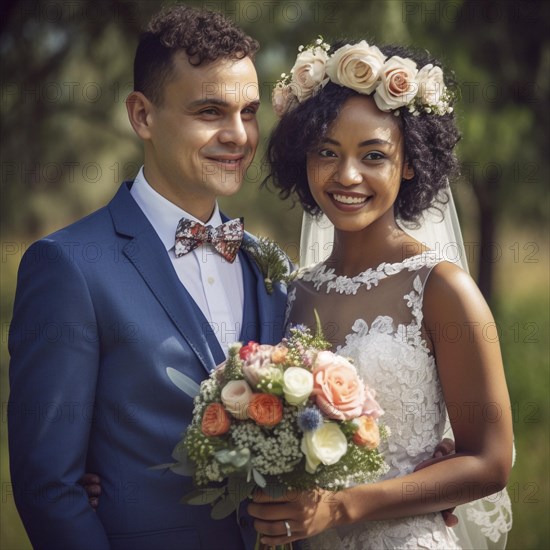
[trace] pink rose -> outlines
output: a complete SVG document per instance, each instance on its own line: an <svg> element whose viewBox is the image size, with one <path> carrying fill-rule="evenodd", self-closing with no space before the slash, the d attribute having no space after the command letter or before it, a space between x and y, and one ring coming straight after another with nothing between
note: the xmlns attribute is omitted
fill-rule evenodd
<svg viewBox="0 0 550 550"><path fill-rule="evenodd" d="M273 90L272 101L273 110L278 117L281 117L294 108L298 103L297 97L295 93L297 86L294 84L284 86L278 86Z"/></svg>
<svg viewBox="0 0 550 550"><path fill-rule="evenodd" d="M365 400L365 386L360 379L354 366L344 358L327 351L322 351L317 356L313 367L314 385L313 393L317 404L321 410L327 417L338 420L346 420L358 417L362 414L363 407Z"/></svg>
<svg viewBox="0 0 550 550"><path fill-rule="evenodd" d="M255 349L248 354L242 365L243 375L252 388L256 388L262 378L271 378L273 375L273 366L271 357L274 350L274 346L268 345L256 345Z"/></svg>
<svg viewBox="0 0 550 550"><path fill-rule="evenodd" d="M397 56L393 56L385 62L384 66L381 72L381 81L377 88L374 97L376 104L381 111L389 111L401 107L410 103L416 95L418 90L418 85L416 81L417 71L416 64L411 59L404 59Z"/></svg>
<svg viewBox="0 0 550 550"><path fill-rule="evenodd" d="M385 413L375 398L376 395L374 390L365 385L365 400L363 405L362 414L370 416L374 419L377 419Z"/></svg>

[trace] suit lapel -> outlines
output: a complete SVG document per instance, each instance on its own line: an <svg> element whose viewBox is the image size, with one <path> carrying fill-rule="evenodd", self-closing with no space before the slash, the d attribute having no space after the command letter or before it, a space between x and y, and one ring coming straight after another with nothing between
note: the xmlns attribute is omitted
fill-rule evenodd
<svg viewBox="0 0 550 550"><path fill-rule="evenodd" d="M123 247L123 253L134 266L196 355L206 372L210 372L224 357L221 348L206 319L179 280L167 253L158 236L139 207L129 193L129 182L124 182L109 206L116 231L129 239ZM211 350L214 350L215 358Z"/></svg>
<svg viewBox="0 0 550 550"><path fill-rule="evenodd" d="M247 254L243 252L241 253L246 256L247 263L254 274L253 280L249 282L254 286L245 287L245 296L247 292L255 292L257 308L257 315L256 317L259 328L257 336L258 341L264 344L276 344L282 339L283 335L284 313L286 302L286 290L281 283L275 283L272 294L268 294L264 281L264 277L256 263L253 259L249 258ZM249 244L253 244L255 239L252 235L245 233L243 241L245 245Z"/></svg>

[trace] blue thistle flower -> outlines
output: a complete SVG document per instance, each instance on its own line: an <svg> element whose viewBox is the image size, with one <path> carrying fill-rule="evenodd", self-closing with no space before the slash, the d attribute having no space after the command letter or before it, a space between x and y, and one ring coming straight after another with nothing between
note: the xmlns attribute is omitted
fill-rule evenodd
<svg viewBox="0 0 550 550"><path fill-rule="evenodd" d="M314 407L308 407L298 413L297 418L297 423L302 432L313 431L319 428L323 421L323 417L319 409Z"/></svg>

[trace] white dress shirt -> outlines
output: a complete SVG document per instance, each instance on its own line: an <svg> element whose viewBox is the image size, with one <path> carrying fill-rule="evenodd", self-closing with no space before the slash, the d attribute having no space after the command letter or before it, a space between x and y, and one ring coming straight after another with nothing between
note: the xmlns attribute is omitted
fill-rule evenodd
<svg viewBox="0 0 550 550"><path fill-rule="evenodd" d="M205 224L165 198L153 189L146 180L142 166L136 178L130 192L157 233L165 247L179 279L203 313L226 355L229 344L239 340L243 317L244 297L242 267L238 256L232 264L228 262L207 243L178 258L175 254L175 235L178 222L184 218L215 227L223 223L217 203L211 217Z"/></svg>

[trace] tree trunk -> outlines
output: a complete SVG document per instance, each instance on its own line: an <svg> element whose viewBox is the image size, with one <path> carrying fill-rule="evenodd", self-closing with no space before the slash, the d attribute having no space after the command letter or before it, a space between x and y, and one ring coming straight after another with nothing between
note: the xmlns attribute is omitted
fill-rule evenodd
<svg viewBox="0 0 550 550"><path fill-rule="evenodd" d="M479 232L480 244L477 283L484 297L490 305L493 295L493 279L494 263L500 260L502 255L502 250L500 245L495 241L496 229L496 222L492 202L488 200L488 204L484 204L480 201L480 209Z"/></svg>

